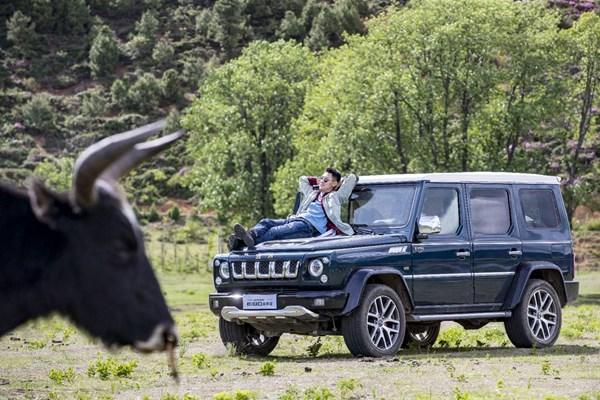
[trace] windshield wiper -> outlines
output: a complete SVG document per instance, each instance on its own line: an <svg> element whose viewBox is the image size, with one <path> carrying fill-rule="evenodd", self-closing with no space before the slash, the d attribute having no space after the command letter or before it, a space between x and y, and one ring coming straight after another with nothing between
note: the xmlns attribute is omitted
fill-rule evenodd
<svg viewBox="0 0 600 400"><path fill-rule="evenodd" d="M366 224L350 224L351 226L357 234L373 234L375 233L372 229L368 227L370 225Z"/></svg>

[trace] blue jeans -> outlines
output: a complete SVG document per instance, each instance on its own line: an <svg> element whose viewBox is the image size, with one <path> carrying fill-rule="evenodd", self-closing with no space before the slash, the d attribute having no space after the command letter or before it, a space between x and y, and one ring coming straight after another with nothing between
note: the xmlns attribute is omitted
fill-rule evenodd
<svg viewBox="0 0 600 400"><path fill-rule="evenodd" d="M319 233L309 222L302 219L261 219L250 231L255 240L256 244L272 240L277 240L301 238L306 238L318 235Z"/></svg>

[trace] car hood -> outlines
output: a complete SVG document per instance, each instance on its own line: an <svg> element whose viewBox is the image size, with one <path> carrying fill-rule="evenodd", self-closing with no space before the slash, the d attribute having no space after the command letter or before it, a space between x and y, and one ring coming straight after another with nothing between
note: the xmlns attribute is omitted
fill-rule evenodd
<svg viewBox="0 0 600 400"><path fill-rule="evenodd" d="M373 234L346 236L318 237L264 242L252 248L246 248L239 251L231 252L237 254L249 254L267 252L271 253L276 252L307 252L362 247L408 242L405 234L395 233L392 234Z"/></svg>

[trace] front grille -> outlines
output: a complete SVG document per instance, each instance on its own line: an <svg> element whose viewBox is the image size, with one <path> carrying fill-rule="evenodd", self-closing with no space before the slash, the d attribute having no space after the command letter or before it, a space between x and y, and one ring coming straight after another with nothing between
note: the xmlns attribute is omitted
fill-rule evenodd
<svg viewBox="0 0 600 400"><path fill-rule="evenodd" d="M279 260L275 261L239 261L231 262L232 272L233 278L238 280L243 279L251 279L255 280L266 279L293 279L297 277L300 266L300 261Z"/></svg>

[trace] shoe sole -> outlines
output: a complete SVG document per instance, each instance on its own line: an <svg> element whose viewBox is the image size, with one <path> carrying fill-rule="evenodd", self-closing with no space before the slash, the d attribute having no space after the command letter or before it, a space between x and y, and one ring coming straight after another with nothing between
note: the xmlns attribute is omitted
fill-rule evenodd
<svg viewBox="0 0 600 400"><path fill-rule="evenodd" d="M246 229L242 226L240 224L236 224L234 227L234 233L236 237L244 242L247 247L255 246L254 245L254 240Z"/></svg>

